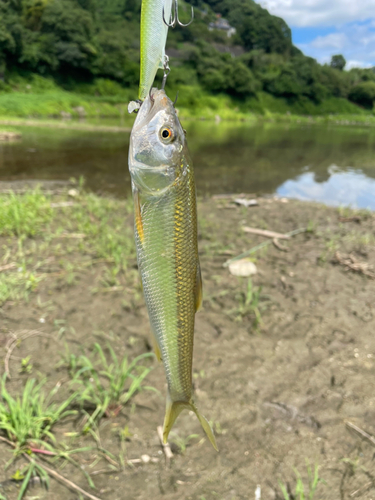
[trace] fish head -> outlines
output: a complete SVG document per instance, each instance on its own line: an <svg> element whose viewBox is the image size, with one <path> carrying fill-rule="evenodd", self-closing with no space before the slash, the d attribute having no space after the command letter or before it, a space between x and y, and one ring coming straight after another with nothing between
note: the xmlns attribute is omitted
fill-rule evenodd
<svg viewBox="0 0 375 500"><path fill-rule="evenodd" d="M172 185L183 175L185 169L183 152L185 147L185 135L172 102L166 95L164 90L153 89L143 103L137 115L131 134L129 150L129 168L133 182L140 191L155 195L159 194Z"/></svg>

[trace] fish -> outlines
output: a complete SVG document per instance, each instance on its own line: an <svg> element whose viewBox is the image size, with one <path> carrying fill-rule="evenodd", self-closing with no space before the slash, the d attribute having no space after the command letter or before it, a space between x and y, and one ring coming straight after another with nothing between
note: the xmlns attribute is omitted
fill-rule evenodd
<svg viewBox="0 0 375 500"><path fill-rule="evenodd" d="M140 101L144 101L152 86L158 69L163 69L165 64L168 60L165 53L165 49L168 31L168 26L163 20L170 20L172 7L172 0L142 0L141 17L141 35L140 78L139 92L138 97Z"/></svg>
<svg viewBox="0 0 375 500"><path fill-rule="evenodd" d="M202 302L202 280L198 252L196 191L193 168L184 131L178 118L173 104L164 91L153 88L141 106L134 123L130 138L129 161L135 216L135 236L138 266L153 336L157 358L163 362L168 388L163 434L165 444L170 431L178 415L185 409L193 410L214 448L218 449L211 425L199 411L194 401L192 382L192 370L195 315Z"/></svg>

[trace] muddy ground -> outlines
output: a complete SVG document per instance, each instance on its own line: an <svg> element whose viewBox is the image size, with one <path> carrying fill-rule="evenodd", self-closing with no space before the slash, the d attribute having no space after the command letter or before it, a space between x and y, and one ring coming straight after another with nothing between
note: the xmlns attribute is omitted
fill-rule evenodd
<svg viewBox="0 0 375 500"><path fill-rule="evenodd" d="M96 433L116 464L120 451L130 463L118 468L103 458L96 463L95 441L90 433L74 439L69 435L82 429L81 418L71 418L56 426L55 433L59 441L71 447L92 446L93 450L75 457L91 475L97 489L92 491L80 471L66 462L59 472L103 500L191 499L196 500L249 500L255 498L255 490L260 484L262 500L283 499L280 483L289 484L291 493L295 491L297 469L307 487L308 482L306 461L319 467L320 482L314 500L375 499L374 444L348 429L348 422L375 436L375 280L363 274L361 269L371 275L371 268L359 265L360 271L349 270L334 258L338 250L343 260L351 253L355 263L375 264L375 215L335 209L316 204L274 199L260 199L257 207L243 208L221 198L199 200L200 237L199 246L204 287L204 308L197 314L194 362L194 382L197 405L213 424L219 449L218 454L206 439L195 416L183 413L176 423L171 441L174 456L168 466L156 432L164 417L166 385L162 367L153 358L149 362L154 368L146 380L160 392L142 391L116 416L102 419ZM64 245L72 245L73 239L64 238L57 256L52 243L44 245L38 258L43 263L45 276L27 300L7 300L0 308L0 355L4 360L8 339L36 330L44 334L24 339L13 352L9 367L12 378L7 384L8 390L15 395L29 377L48 377L47 388L62 384L56 399L63 399L69 393L67 368L61 362L65 347L75 353L92 351L93 344L111 345L118 355L132 357L150 350L148 318L136 277L134 255L129 262L130 274L118 277L117 285L101 286L107 263L99 261L90 266L75 268L73 264L85 260L73 246L64 254ZM310 230L280 244L288 248L285 252L272 244L252 255L259 271L252 279L253 290L260 293L259 308L262 321L256 322L255 303L245 299L249 280L232 276L223 265L226 260L262 242L265 238L244 233L243 225L285 233L306 226ZM0 442L0 492L9 500L16 498L20 486L10 478L23 464L22 457L5 472L4 467L12 455L9 446ZM52 479L48 492L37 483L25 494L28 499L77 499L82 497ZM3 257L7 250L15 251L15 239L3 236L0 241ZM31 373L20 373L20 362L30 355ZM72 263L71 277L62 272L62 260ZM132 217L129 213L124 219L124 226L131 231ZM118 431L127 427L126 438L121 444Z"/></svg>

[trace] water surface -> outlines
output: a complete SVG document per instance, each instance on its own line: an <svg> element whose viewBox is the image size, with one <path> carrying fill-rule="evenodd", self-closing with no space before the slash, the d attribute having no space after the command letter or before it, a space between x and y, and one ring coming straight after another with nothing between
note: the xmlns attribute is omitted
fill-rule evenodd
<svg viewBox="0 0 375 500"><path fill-rule="evenodd" d="M223 123L189 122L185 125L196 173L198 193L202 195L229 193L277 194L281 196L320 201L333 205L346 205L375 209L375 130L370 128L334 126L304 126L267 124L254 126ZM52 129L20 127L23 137L20 142L0 145L0 180L47 179L67 180L72 177L85 176L87 187L99 193L110 193L120 197L127 196L130 191L130 180L127 168L129 133L92 132Z"/></svg>

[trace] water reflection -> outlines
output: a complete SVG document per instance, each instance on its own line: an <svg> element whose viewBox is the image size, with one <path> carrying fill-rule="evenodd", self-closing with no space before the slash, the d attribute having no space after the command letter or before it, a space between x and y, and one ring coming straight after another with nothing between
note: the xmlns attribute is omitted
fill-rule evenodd
<svg viewBox="0 0 375 500"><path fill-rule="evenodd" d="M346 172L340 171L335 165L328 169L329 175L326 181L317 182L314 173L310 172L301 175L294 180L289 180L282 184L277 190L277 194L284 197L295 198L301 200L311 200L323 202L327 204L336 206L347 205L356 208L367 208L375 210L375 180L369 178L362 173L356 171L350 170Z"/></svg>
<svg viewBox="0 0 375 500"><path fill-rule="evenodd" d="M336 204L351 204L375 209L375 130L370 128L329 126L291 126L268 124L255 126L221 123L189 122L184 124L188 131L189 144L196 171L198 193L205 194L238 192L261 193L273 193ZM87 186L97 192L108 192L121 197L130 194L130 181L127 169L128 133L88 132L67 130L35 129L25 127L21 129L23 136L22 142L0 145L0 180L41 179L68 179L82 175L86 178Z"/></svg>

